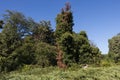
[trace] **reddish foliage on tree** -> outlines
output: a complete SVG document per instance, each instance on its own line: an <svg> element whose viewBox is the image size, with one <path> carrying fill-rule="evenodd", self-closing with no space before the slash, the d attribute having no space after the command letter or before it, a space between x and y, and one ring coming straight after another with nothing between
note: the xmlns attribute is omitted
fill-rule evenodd
<svg viewBox="0 0 120 80"><path fill-rule="evenodd" d="M56 58L57 60L57 64L59 68L63 68L63 69L67 68L67 65L63 63L62 55L63 56L62 50L60 50L59 45L57 45L57 49L58 53Z"/></svg>

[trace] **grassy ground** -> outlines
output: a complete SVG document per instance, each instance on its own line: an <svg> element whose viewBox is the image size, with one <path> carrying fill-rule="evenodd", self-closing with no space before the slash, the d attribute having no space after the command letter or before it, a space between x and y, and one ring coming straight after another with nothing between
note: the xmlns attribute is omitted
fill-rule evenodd
<svg viewBox="0 0 120 80"><path fill-rule="evenodd" d="M86 69L85 70L79 67L80 66L75 66L73 67L72 67L64 71L54 67L42 68L32 68L26 67L23 69L18 71L14 71L3 75L4 74L1 74L0 79L1 80L120 80L120 66L104 67L89 67Z"/></svg>

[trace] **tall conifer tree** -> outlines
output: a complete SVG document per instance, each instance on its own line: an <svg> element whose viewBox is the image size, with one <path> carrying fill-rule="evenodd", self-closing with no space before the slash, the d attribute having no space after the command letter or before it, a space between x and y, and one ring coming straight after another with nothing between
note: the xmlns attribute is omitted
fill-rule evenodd
<svg viewBox="0 0 120 80"><path fill-rule="evenodd" d="M60 38L62 34L64 34L66 32L72 33L73 29L73 24L74 26L72 12L71 11L71 7L69 3L64 4L67 6L64 8L62 8L61 13L57 15L56 20L56 29L55 34L57 38Z"/></svg>
<svg viewBox="0 0 120 80"><path fill-rule="evenodd" d="M68 49L70 48L67 48L69 45L64 45L60 44L63 42L59 43L59 40L60 42L63 37L62 35L66 33L66 32L72 34L73 32L73 27L74 23L73 22L73 18L71 10L71 7L69 3L66 3L65 6L65 8L62 8L61 13L57 15L56 20L56 32L55 30L56 42L58 51L57 58L57 63L59 67L64 68L65 68L65 66L64 62L68 61L67 62L69 61L67 60L63 62L63 57L65 60L67 56L63 54L67 54ZM67 50L63 51L65 50L61 49L60 45L61 46L63 47L61 48L65 47L66 47L66 48ZM66 44L70 42L68 39L67 42L64 44Z"/></svg>

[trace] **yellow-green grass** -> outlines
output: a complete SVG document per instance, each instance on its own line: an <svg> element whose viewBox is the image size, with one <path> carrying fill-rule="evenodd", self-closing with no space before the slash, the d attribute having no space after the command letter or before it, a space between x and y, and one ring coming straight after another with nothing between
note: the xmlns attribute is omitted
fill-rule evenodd
<svg viewBox="0 0 120 80"><path fill-rule="evenodd" d="M21 70L15 71L5 74L1 74L0 79L1 80L120 80L120 66L104 67L88 67L87 69L83 69L78 66L76 67L72 67L68 69L64 70L59 69L55 67L41 68L25 68Z"/></svg>

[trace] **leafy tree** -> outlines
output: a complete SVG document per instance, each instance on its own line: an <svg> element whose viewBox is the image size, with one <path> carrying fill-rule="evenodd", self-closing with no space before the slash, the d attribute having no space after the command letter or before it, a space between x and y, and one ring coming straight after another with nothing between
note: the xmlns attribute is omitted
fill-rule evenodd
<svg viewBox="0 0 120 80"><path fill-rule="evenodd" d="M31 27L33 23L34 23L32 19L28 19L21 13L13 11L9 11L8 9L7 13L9 14L4 15L4 23L5 23L3 27L2 32L0 34L0 69L1 67L0 71L10 71L15 69L21 65L22 64L26 64L31 63L30 60L34 60L31 57L32 53L33 55L32 50L34 50L30 47L34 47L30 45L32 44L24 43L25 36L26 37L29 33L31 34L29 26L30 27Z"/></svg>
<svg viewBox="0 0 120 80"><path fill-rule="evenodd" d="M100 57L101 53L97 47L93 45L90 45L90 41L88 39L87 35L85 31L82 31L78 34L76 34L74 40L75 38L75 48L73 49L77 49L75 51L75 59L76 63L85 64L99 64L100 62Z"/></svg>
<svg viewBox="0 0 120 80"><path fill-rule="evenodd" d="M21 40L18 33L17 32L16 28L9 23L5 24L5 25L1 34L0 41L1 45L0 46L0 55L6 57L8 57L17 47L21 45Z"/></svg>
<svg viewBox="0 0 120 80"><path fill-rule="evenodd" d="M32 64L34 62L35 58L35 52L34 41L31 36L27 36L26 38L25 36L24 42L22 44L22 46L21 46L14 51L13 55L15 58L16 60L17 58L17 63L21 64L19 65L28 64Z"/></svg>
<svg viewBox="0 0 120 80"><path fill-rule="evenodd" d="M63 53L63 59L64 63L68 64L66 65L71 65L72 63L83 64L99 64L100 62L101 57L100 56L101 54L99 50L96 46L91 46L88 39L87 35L85 31L81 31L79 34L73 33L75 34L71 34L67 32L62 35L59 41L60 47Z"/></svg>
<svg viewBox="0 0 120 80"><path fill-rule="evenodd" d="M38 24L39 25L35 27L33 31L33 35L34 39L40 41L45 42L50 44L54 44L54 40L53 29L51 29L51 26L50 21L42 21Z"/></svg>
<svg viewBox="0 0 120 80"><path fill-rule="evenodd" d="M94 64L99 65L101 60L101 53L98 47L93 46L91 47L92 51L91 49L92 57L92 61L90 61Z"/></svg>
<svg viewBox="0 0 120 80"><path fill-rule="evenodd" d="M27 35L28 35L32 34L31 30L32 32L33 28L34 27L37 25L33 20L32 18L27 18L21 13L20 12L7 10L6 12L8 12L4 15L4 19L5 23L9 23L13 26L17 28L17 34L18 32L21 38Z"/></svg>
<svg viewBox="0 0 120 80"><path fill-rule="evenodd" d="M15 50L21 45L21 40L18 33L17 34L17 29L9 23L5 24L5 25L2 32L0 34L0 71L10 71L16 68L14 67L18 65L14 64L14 57L13 59L12 54L14 51Z"/></svg>
<svg viewBox="0 0 120 80"><path fill-rule="evenodd" d="M57 15L56 22L56 32L55 30L56 42L58 49L59 47L58 53L58 57L59 55L62 57L61 61L62 63L62 59L64 63L68 65L72 64L70 63L74 63L87 64L96 63L100 61L99 54L100 56L100 52L98 48L96 47L91 46L87 35L85 31L82 31L78 34L74 33L72 28L73 26L73 18L72 13L70 9L71 8L69 4L67 3L65 8L63 9L62 9L61 13ZM63 55L60 55L60 51L61 53L62 51Z"/></svg>
<svg viewBox="0 0 120 80"><path fill-rule="evenodd" d="M115 36L111 39L109 39L109 57L115 61L116 63L120 61L120 35L117 35Z"/></svg>
<svg viewBox="0 0 120 80"><path fill-rule="evenodd" d="M81 30L80 34L77 34L77 38L75 38L76 46L76 53L78 56L79 57L76 56L76 60L80 62L76 62L82 64L86 64L89 63L87 62L91 60L89 60L90 58L90 47L89 43L88 38L85 37L87 36L82 35L81 32L84 32L82 31ZM87 35L86 32L85 34Z"/></svg>

